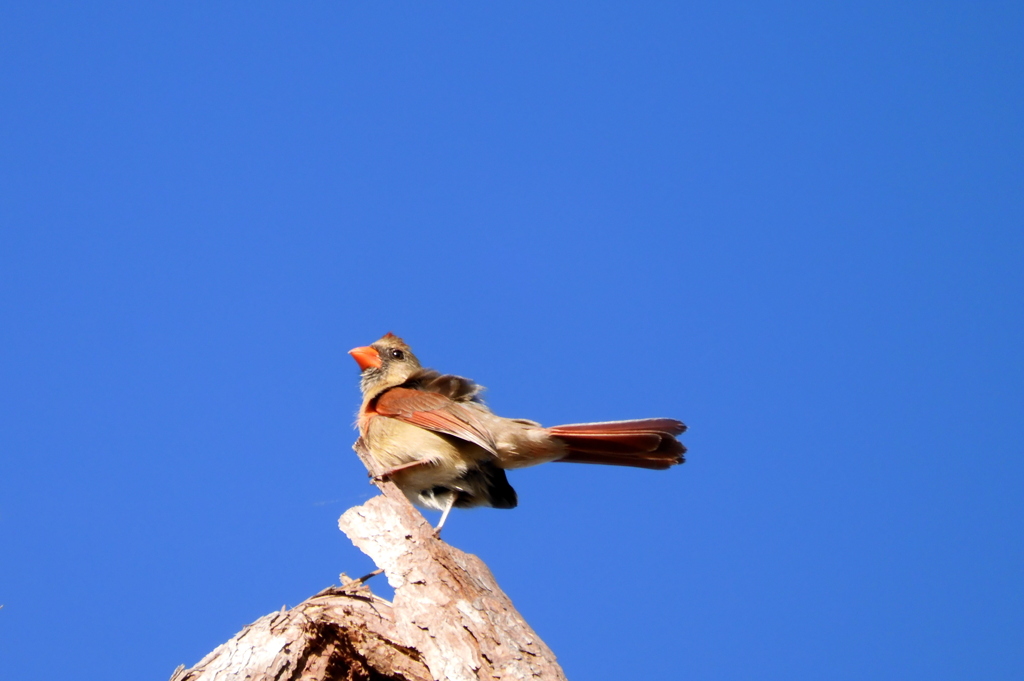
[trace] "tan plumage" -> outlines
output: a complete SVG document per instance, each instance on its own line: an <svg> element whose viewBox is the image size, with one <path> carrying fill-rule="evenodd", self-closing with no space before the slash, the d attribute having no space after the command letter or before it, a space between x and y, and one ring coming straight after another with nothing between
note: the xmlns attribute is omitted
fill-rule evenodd
<svg viewBox="0 0 1024 681"><path fill-rule="evenodd" d="M374 476L391 478L413 503L447 512L452 507L487 505L499 508L515 508L518 498L506 479L505 470L554 461L616 465L663 470L684 461L685 447L674 437L687 429L680 421L663 418L565 425L546 428L530 420L503 418L492 413L479 398L480 387L468 379L422 368L411 349L399 338L390 333L373 344L350 351L362 369L361 386L363 397L358 420L360 435L355 447Z"/></svg>

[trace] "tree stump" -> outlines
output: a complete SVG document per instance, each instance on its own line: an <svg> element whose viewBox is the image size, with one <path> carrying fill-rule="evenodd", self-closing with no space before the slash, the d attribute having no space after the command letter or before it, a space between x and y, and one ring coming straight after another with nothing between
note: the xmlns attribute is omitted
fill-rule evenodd
<svg viewBox="0 0 1024 681"><path fill-rule="evenodd" d="M170 681L294 681L347 680L456 681L541 679L554 681L566 679L553 654L518 613L481 560L452 547L434 536L433 529L391 482L381 484L383 494L345 512L338 521L342 531L383 570L395 592L393 603L377 596L360 580L322 591L293 608L264 616L209 654L192 669L178 668Z"/></svg>

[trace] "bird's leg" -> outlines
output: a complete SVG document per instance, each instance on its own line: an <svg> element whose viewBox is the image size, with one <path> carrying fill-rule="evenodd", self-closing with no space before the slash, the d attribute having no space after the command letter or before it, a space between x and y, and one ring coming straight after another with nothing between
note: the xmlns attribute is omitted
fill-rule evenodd
<svg viewBox="0 0 1024 681"><path fill-rule="evenodd" d="M439 538L441 530L445 523L449 514L453 507L458 496L458 492L452 491L447 502L438 525L434 528L433 533L435 537Z"/></svg>
<svg viewBox="0 0 1024 681"><path fill-rule="evenodd" d="M391 479L396 473L423 465L433 465L433 462L428 460L420 460L398 466L383 473L372 477L373 482L383 482Z"/></svg>

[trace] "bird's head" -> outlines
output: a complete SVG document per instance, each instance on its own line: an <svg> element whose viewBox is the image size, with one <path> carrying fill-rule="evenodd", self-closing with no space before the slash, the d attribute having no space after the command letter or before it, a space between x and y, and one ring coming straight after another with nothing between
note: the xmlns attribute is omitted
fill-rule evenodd
<svg viewBox="0 0 1024 681"><path fill-rule="evenodd" d="M360 387L366 397L377 393L384 389L402 384L422 366L407 344L400 338L390 332L376 342L368 346L358 347L349 351L362 371Z"/></svg>

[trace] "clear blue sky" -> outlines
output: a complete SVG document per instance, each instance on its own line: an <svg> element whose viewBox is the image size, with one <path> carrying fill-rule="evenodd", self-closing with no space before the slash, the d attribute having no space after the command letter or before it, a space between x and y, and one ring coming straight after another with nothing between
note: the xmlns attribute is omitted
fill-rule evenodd
<svg viewBox="0 0 1024 681"><path fill-rule="evenodd" d="M54 662L77 679L166 679L178 663L190 665L252 620L372 566L336 529L336 517L373 493L351 448L358 370L345 351L392 331L406 338L429 366L479 379L498 413L552 423L654 416L678 417L689 424L689 462L667 473L553 464L512 474L520 508L455 512L446 539L482 557L573 679L1018 679L1024 677L1024 320L1024 11L1018 3L442 3L4 3L0 15L0 611L0 678L52 680Z"/></svg>

